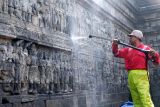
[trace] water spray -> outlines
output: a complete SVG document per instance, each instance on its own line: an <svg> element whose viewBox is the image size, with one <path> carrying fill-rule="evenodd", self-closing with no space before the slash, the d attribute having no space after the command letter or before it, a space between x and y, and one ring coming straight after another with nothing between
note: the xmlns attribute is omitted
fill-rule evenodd
<svg viewBox="0 0 160 107"><path fill-rule="evenodd" d="M82 37L84 36L78 37L76 37L72 36L71 39L73 41L77 41L82 39L86 39L88 37Z"/></svg>

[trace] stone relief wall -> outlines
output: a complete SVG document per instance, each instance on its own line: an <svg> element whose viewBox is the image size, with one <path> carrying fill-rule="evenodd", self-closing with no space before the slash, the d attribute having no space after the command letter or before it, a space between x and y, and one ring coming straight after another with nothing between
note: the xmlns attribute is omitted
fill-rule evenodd
<svg viewBox="0 0 160 107"><path fill-rule="evenodd" d="M0 28L1 34L10 35L16 35L14 36L30 39L38 42L44 45L55 46L53 47L57 46L59 48L64 48L69 50L71 46L70 44L70 40L69 36L70 30L69 28L70 24L69 19L70 21L70 12L73 8L74 0L37 0L33 1L29 0L2 0L0 1L1 7L0 11L1 15L0 20L1 24Z"/></svg>
<svg viewBox="0 0 160 107"><path fill-rule="evenodd" d="M6 65L6 67L2 66L1 70L2 78L2 83L7 83L7 86L4 86L4 92L8 92L10 94L17 94L26 93L30 94L43 93L64 92L68 92L68 90L72 91L73 87L71 82L73 82L71 59L71 52L67 53L64 51L69 48L70 44L68 43L69 39L64 37L69 34L69 30L67 30L69 23L68 24L69 17L67 13L72 7L72 0L39 0L32 1L30 0L0 0L0 13L5 16L1 18L1 35L13 35L20 39L15 42L11 40L9 42L6 38L7 43L2 45L2 53L3 60L1 61L2 65ZM61 51L56 51L55 49L51 49L52 51L47 47L41 49L38 44L44 45L46 42L46 46L55 47L61 48L65 49ZM50 37L46 35L53 32L58 32L54 35L59 35L58 39L54 38L54 36ZM64 46L59 45L56 47L57 43L52 42L57 41ZM5 46L9 44L10 49L7 49ZM62 75L65 71L65 77ZM4 55L8 52L8 56ZM60 43L60 38L63 43ZM33 41L29 42L28 40Z"/></svg>
<svg viewBox="0 0 160 107"><path fill-rule="evenodd" d="M71 52L64 51L56 49L49 48L42 46L38 45L34 43L23 40L16 40L10 41L3 39L1 39L1 45L0 43L1 51L1 61L0 76L1 84L3 88L3 94L7 95L18 94L49 94L67 92L72 92L73 88L73 72L72 67Z"/></svg>
<svg viewBox="0 0 160 107"><path fill-rule="evenodd" d="M1 5L0 12L3 13L8 14L12 17L15 17L22 21L29 22L36 26L49 28L52 29L57 30L62 32L66 32L67 22L66 20L67 18L66 13L72 5L71 0L37 0L33 1L27 0L20 1L22 0L1 0Z"/></svg>
<svg viewBox="0 0 160 107"><path fill-rule="evenodd" d="M123 60L113 57L111 50L111 43L113 38L119 38L123 41L127 42L127 36L125 36L133 26L126 17L119 12L111 4L107 4L115 10L110 12L115 16L111 16L116 18L118 14L120 20L110 19L106 13L102 15L103 11L98 13L87 8L87 2L76 0L0 0L0 75L0 93L3 97L0 97L0 106L19 107L23 106L30 107L34 105L39 107L50 107L54 106L63 107L78 107L119 106L121 102L127 99L128 95L127 82L127 74L124 68L124 64ZM106 38L111 40L96 39L94 38L90 39L87 37L91 34L100 37ZM124 3L121 3L119 8L123 7ZM133 12L130 15L134 20ZM72 38L82 38L77 40L71 39ZM125 29L121 26L126 25ZM118 24L123 22L123 24ZM98 4L96 8L98 8Z"/></svg>

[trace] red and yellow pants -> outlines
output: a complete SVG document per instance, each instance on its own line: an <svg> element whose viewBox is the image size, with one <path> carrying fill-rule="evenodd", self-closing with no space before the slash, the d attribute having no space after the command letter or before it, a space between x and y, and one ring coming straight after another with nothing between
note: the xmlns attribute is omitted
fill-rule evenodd
<svg viewBox="0 0 160 107"><path fill-rule="evenodd" d="M154 107L154 104L152 102L149 90L149 83L148 79L147 72L146 70L130 70L128 76L128 82L129 86L133 101L134 105L134 107Z"/></svg>

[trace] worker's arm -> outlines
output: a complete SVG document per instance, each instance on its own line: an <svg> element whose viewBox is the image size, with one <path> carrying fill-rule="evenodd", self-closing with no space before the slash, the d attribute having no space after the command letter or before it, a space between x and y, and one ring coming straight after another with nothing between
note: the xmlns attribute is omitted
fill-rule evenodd
<svg viewBox="0 0 160 107"><path fill-rule="evenodd" d="M114 39L112 43L112 52L116 58L117 57L124 58L126 55L128 51L128 48L126 48L118 49L118 40L116 39Z"/></svg>

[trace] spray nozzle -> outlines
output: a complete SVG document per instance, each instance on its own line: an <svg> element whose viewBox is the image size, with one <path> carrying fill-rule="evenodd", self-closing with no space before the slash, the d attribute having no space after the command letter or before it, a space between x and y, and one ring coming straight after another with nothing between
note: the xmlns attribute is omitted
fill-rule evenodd
<svg viewBox="0 0 160 107"><path fill-rule="evenodd" d="M95 37L93 35L89 35L89 38Z"/></svg>

